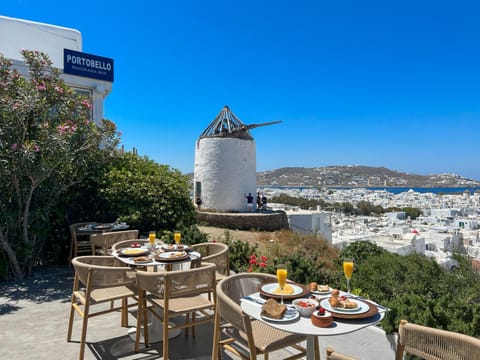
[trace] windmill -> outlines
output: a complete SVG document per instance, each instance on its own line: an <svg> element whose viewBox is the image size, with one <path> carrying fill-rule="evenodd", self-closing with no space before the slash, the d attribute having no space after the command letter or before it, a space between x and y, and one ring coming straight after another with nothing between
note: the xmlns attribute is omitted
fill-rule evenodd
<svg viewBox="0 0 480 360"><path fill-rule="evenodd" d="M196 142L194 174L194 196L202 198L202 207L209 209L221 211L245 211L247 207L244 196L249 193L256 194L256 144L249 130L259 127L280 123L282 121L276 121L246 125L236 116L231 111L228 106L224 106L217 116L201 134Z"/></svg>

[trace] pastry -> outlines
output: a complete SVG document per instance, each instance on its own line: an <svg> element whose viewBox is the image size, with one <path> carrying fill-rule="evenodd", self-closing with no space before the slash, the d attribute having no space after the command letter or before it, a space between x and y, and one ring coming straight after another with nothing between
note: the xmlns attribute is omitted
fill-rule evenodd
<svg viewBox="0 0 480 360"><path fill-rule="evenodd" d="M281 319L285 313L287 309L286 305L284 304L279 304L275 299L271 298L266 301L266 302L262 307L261 315L269 318L276 319Z"/></svg>
<svg viewBox="0 0 480 360"><path fill-rule="evenodd" d="M332 308L337 307L339 307L340 303L339 299L338 301L338 296L334 297L333 296L328 299L329 303Z"/></svg>
<svg viewBox="0 0 480 360"><path fill-rule="evenodd" d="M144 256L140 256L138 257L137 257L133 260L136 262L145 262L150 260L146 257Z"/></svg>
<svg viewBox="0 0 480 360"><path fill-rule="evenodd" d="M310 282L309 287L310 291L315 291L317 290L318 284L315 282Z"/></svg>
<svg viewBox="0 0 480 360"><path fill-rule="evenodd" d="M318 285L316 290L320 292L328 292L330 289L328 285Z"/></svg>
<svg viewBox="0 0 480 360"><path fill-rule="evenodd" d="M357 302L355 302L347 298L345 299L339 300L339 307L347 309L354 309L358 307L358 306Z"/></svg>
<svg viewBox="0 0 480 360"><path fill-rule="evenodd" d="M322 308L320 308L320 309L314 312L311 316L311 318L312 324L318 327L328 327L332 325L333 321L333 317L331 313Z"/></svg>

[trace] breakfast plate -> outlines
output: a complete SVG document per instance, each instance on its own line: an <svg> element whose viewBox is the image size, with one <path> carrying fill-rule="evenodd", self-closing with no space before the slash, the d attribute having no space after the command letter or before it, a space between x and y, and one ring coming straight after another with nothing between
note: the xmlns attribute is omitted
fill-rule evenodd
<svg viewBox="0 0 480 360"><path fill-rule="evenodd" d="M261 285L259 290L260 294L269 297L278 299L282 299L282 295L277 291L279 286L277 282L269 283ZM290 288L292 292L284 293L283 295L283 299L293 299L305 296L310 291L306 288L296 284L287 282L287 284Z"/></svg>
<svg viewBox="0 0 480 360"><path fill-rule="evenodd" d="M327 295L331 293L332 289L332 288L329 287L328 290L321 291L319 290L311 290L309 291L313 294L320 295Z"/></svg>
<svg viewBox="0 0 480 360"><path fill-rule="evenodd" d="M161 248L162 250L167 251L181 251L188 250L189 248L189 246L181 244L178 245L174 244L169 244L165 245L162 245Z"/></svg>
<svg viewBox="0 0 480 360"><path fill-rule="evenodd" d="M133 258L132 263L137 264L143 264L152 262L153 259L148 257L138 257L134 259Z"/></svg>
<svg viewBox="0 0 480 360"><path fill-rule="evenodd" d="M149 253L150 251L149 249L143 248L124 248L126 249L121 249L119 252L120 255L125 256L133 257L145 255Z"/></svg>
<svg viewBox="0 0 480 360"><path fill-rule="evenodd" d="M93 229L98 230L104 230L111 229L112 227L112 225L110 224L98 224L93 226Z"/></svg>
<svg viewBox="0 0 480 360"><path fill-rule="evenodd" d="M370 309L369 305L362 301L355 299L355 302L359 305L355 308L346 308L332 307L329 302L327 298L320 301L320 306L329 311L333 313L350 314L361 314L366 312Z"/></svg>
<svg viewBox="0 0 480 360"><path fill-rule="evenodd" d="M187 252L183 251L171 251L167 252L161 253L155 256L155 260L163 262L168 261L177 261L184 260L189 258L189 254Z"/></svg>
<svg viewBox="0 0 480 360"><path fill-rule="evenodd" d="M268 321L277 322L288 322L297 319L300 315L298 311L294 309L290 308L287 308L287 310L283 316L282 318L278 319L272 318L262 315L261 314L261 318Z"/></svg>

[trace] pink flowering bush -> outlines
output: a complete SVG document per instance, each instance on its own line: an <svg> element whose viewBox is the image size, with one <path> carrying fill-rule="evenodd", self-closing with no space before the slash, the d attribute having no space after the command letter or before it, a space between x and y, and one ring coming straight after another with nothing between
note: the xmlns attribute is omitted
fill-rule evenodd
<svg viewBox="0 0 480 360"><path fill-rule="evenodd" d="M37 51L23 50L22 54L28 67L28 76L23 76L14 68L9 60L0 55L0 180L0 261L0 273L8 273L8 277L21 278L30 272L34 265L38 263L47 239L45 234L49 224L49 216L57 202L73 184L80 182L88 169L89 161L97 157L100 152L112 152L118 143L115 125L107 120L98 125L90 121L92 104L91 99L77 94L61 80L59 70L53 67L47 55Z"/></svg>

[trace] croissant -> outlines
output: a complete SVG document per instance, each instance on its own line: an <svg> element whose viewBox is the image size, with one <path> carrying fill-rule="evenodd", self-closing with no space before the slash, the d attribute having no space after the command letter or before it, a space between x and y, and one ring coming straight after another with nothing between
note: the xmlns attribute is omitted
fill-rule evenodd
<svg viewBox="0 0 480 360"><path fill-rule="evenodd" d="M339 302L338 297L334 296L336 297L330 297L328 300L332 308L333 307L339 307L340 305L340 300Z"/></svg>

